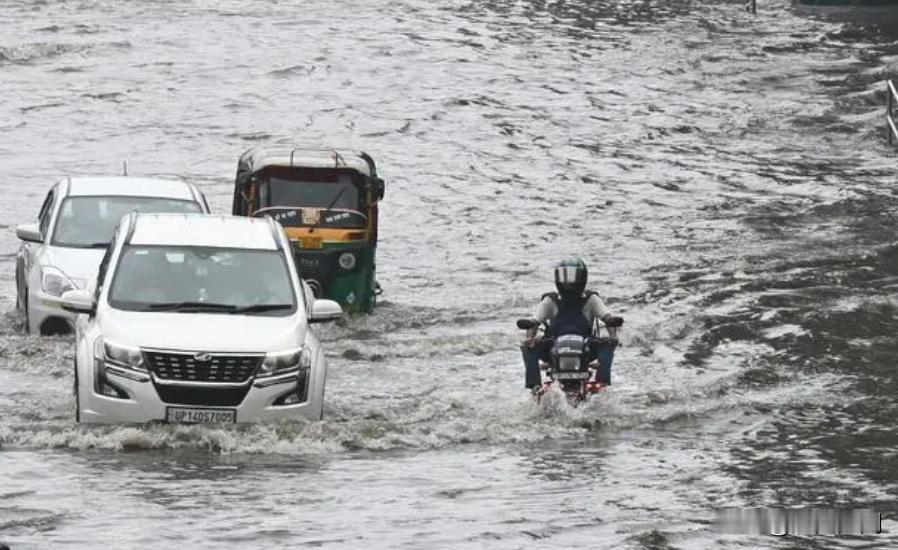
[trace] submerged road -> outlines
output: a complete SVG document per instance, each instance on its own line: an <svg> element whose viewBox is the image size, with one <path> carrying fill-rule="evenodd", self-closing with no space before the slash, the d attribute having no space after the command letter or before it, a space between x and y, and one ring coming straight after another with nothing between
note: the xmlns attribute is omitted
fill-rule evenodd
<svg viewBox="0 0 898 550"><path fill-rule="evenodd" d="M686 0L603 2L364 0L360 2L0 0L0 485L0 540L15 548L371 548L831 549L896 547L898 479L896 297L898 293L896 154L885 145L882 116L884 80L895 72L897 37L795 15L786 2L770 2L754 18L733 4ZM331 366L324 422L231 428L193 426L79 427L74 423L71 338L25 336L14 308L15 225L34 220L47 188L63 174L118 174L125 159L132 175L174 175L200 184L216 212L228 213L237 156L254 145L295 144L359 147L373 154L387 183L378 264L385 300L373 315L323 330ZM514 318L527 314L551 284L551 266L568 254L580 254L591 267L592 287L627 318L610 392L576 410L557 398L535 405L523 388ZM884 513L886 532L874 538L787 539L722 536L711 529L715 509L729 507L871 508Z"/></svg>

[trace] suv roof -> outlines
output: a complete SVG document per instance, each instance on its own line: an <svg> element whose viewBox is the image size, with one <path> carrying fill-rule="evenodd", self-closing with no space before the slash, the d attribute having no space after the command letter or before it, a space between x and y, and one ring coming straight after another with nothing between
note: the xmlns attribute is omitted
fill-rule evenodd
<svg viewBox="0 0 898 550"><path fill-rule="evenodd" d="M277 224L268 218L255 218L201 214L170 214L134 214L124 219L122 224L134 223L128 243L140 245L198 246L229 248L275 250L280 247L280 236Z"/></svg>
<svg viewBox="0 0 898 550"><path fill-rule="evenodd" d="M68 179L68 196L96 196L100 195L113 196L146 196L196 201L190 185L183 181L178 180L147 178L123 176L115 177L73 177Z"/></svg>

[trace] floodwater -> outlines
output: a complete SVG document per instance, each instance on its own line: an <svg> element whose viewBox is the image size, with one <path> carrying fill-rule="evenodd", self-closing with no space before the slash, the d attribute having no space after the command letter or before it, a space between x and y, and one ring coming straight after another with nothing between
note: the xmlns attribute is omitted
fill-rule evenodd
<svg viewBox="0 0 898 550"><path fill-rule="evenodd" d="M288 2L237 0L0 0L0 540L15 549L62 548L557 548L635 549L895 548L898 483L898 373L895 369L898 284L896 156L883 137L884 83L898 63L897 37L795 14L784 0L762 2L755 17L731 3L684 0L659 1L317 0ZM15 225L33 221L47 188L61 175L118 174L124 160L133 175L178 176L199 183L217 212L227 213L237 156L249 147L270 143L362 148L374 156L387 183L378 268L385 295L375 314L323 329L330 363L324 421L234 428L185 426L81 427L73 423L71 338L25 336L14 307ZM551 291L551 265L572 252L590 265L592 285L626 318L611 391L575 410L556 395L536 405L523 388L514 319L531 311L542 292ZM723 535L713 529L715 510L725 507L871 508L883 513L885 533L872 537L779 538Z"/></svg>

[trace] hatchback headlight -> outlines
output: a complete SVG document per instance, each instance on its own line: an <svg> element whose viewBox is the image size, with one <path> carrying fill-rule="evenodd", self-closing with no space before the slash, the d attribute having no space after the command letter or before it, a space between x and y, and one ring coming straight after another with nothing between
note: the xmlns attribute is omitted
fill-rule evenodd
<svg viewBox="0 0 898 550"><path fill-rule="evenodd" d="M117 366L143 372L147 371L140 348L123 346L106 341L102 338L98 338L95 348L95 359Z"/></svg>
<svg viewBox="0 0 898 550"><path fill-rule="evenodd" d="M42 281L41 285L43 292L52 296L60 296L65 292L84 287L84 279L70 278L57 268L47 266L42 269Z"/></svg>
<svg viewBox="0 0 898 550"><path fill-rule="evenodd" d="M257 377L265 377L279 375L311 368L311 350L306 346L297 349L284 352L272 353L268 353L265 358L257 373Z"/></svg>

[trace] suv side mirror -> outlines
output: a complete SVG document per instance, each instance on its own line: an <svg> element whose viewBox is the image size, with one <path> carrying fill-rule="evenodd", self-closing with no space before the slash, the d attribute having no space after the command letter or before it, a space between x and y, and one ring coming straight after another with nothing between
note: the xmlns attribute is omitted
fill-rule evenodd
<svg viewBox="0 0 898 550"><path fill-rule="evenodd" d="M23 241L41 243L43 240L38 224L25 224L17 227L16 231L17 237Z"/></svg>
<svg viewBox="0 0 898 550"><path fill-rule="evenodd" d="M338 320L342 318L343 311L340 305L335 301L323 299L316 299L312 304L312 311L309 320L310 323L320 323Z"/></svg>
<svg viewBox="0 0 898 550"><path fill-rule="evenodd" d="M538 327L539 323L535 320L530 318L522 318L517 320L516 324L519 329L524 330L529 330Z"/></svg>
<svg viewBox="0 0 898 550"><path fill-rule="evenodd" d="M78 289L79 290L70 290L62 294L60 301L60 307L65 310L71 312L76 313L93 314L95 307L90 291Z"/></svg>

